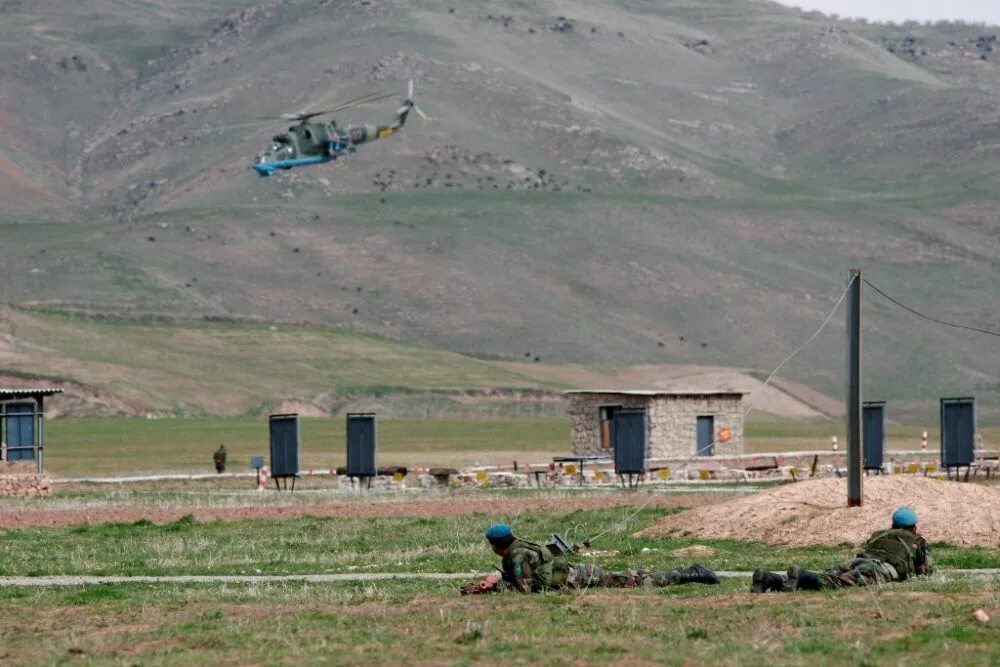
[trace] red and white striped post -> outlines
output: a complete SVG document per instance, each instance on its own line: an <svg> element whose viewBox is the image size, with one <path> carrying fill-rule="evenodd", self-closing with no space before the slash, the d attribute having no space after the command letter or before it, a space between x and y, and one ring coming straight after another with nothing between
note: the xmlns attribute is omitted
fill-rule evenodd
<svg viewBox="0 0 1000 667"><path fill-rule="evenodd" d="M260 491L264 490L265 485L268 477L269 477L269 470L267 466L264 466L259 469L258 468L257 490Z"/></svg>
<svg viewBox="0 0 1000 667"><path fill-rule="evenodd" d="M921 448L922 452L926 452L927 445L928 435L927 431L923 431L921 437Z"/></svg>

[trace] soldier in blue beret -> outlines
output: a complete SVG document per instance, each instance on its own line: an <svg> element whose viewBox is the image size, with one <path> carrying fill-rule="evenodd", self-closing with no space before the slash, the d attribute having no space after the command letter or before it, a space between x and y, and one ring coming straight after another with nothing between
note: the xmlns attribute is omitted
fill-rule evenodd
<svg viewBox="0 0 1000 667"><path fill-rule="evenodd" d="M463 594L507 591L511 590L527 593L566 588L575 589L600 586L622 588L641 586L665 586L691 583L718 584L720 580L714 572L698 564L666 571L636 570L621 572L606 572L598 565L571 562L559 554L553 554L550 547L517 538L508 524L498 523L490 526L485 534L494 553L502 557L501 574L486 576L482 581L465 585L462 589Z"/></svg>
<svg viewBox="0 0 1000 667"><path fill-rule="evenodd" d="M792 564L784 574L768 571L762 568L755 570L752 577L751 592L762 593L770 591L781 592L791 592L799 589L812 590L858 586L904 580L913 576L930 574L934 569L929 547L926 540L917 531L918 518L915 510L909 507L899 507L892 513L892 528L874 532L861 548L854 559L837 565L822 572L812 572Z"/></svg>

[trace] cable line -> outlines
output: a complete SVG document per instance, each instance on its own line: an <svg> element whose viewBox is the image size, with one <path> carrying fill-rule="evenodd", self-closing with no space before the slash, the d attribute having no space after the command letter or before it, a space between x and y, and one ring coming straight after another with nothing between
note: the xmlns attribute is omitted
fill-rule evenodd
<svg viewBox="0 0 1000 667"><path fill-rule="evenodd" d="M795 356L820 334L832 318L848 293L853 284L854 278L848 284L829 313L816 331L795 350L781 361L767 377L760 388L766 387L781 367ZM605 529L588 540L592 542L614 529L624 526L649 505L656 496L651 495L646 501L620 521L611 524ZM713 442L698 451L681 464L681 467L685 466L695 458L702 455L705 450L715 443L714 439ZM753 408L752 400L744 413L744 419Z"/></svg>
<svg viewBox="0 0 1000 667"><path fill-rule="evenodd" d="M868 280L864 279L865 283L879 294L893 303L918 316L933 322L956 328L964 329L1000 337L1000 332L992 331L945 321L929 316L914 309L904 304L887 294Z"/></svg>
<svg viewBox="0 0 1000 667"><path fill-rule="evenodd" d="M783 359L766 378L762 385L761 389L765 388L784 364L790 360L805 348L810 342L816 338L829 322L845 298L853 283L858 278L853 278L847 285L834 306L816 331L804 342L795 350ZM753 400L750 400L747 408L744 413L744 419L750 412L754 406Z"/></svg>

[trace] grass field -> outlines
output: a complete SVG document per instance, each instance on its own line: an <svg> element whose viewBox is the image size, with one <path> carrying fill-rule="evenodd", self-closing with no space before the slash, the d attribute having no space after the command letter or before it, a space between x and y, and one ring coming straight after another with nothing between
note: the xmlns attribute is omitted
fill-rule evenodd
<svg viewBox="0 0 1000 667"><path fill-rule="evenodd" d="M761 665L994 665L1000 658L994 621L982 626L970 618L971 610L996 604L995 593L981 592L968 582L952 585L943 596L941 586L901 585L891 591L751 598L744 582L729 582L717 588L560 594L526 597L458 598L454 586L436 582L382 582L333 586L295 584L255 585L129 585L58 589L8 589L0 591L5 664L91 664L222 665L275 664L502 664ZM26 621L27 609L44 621Z"/></svg>
<svg viewBox="0 0 1000 667"><path fill-rule="evenodd" d="M974 608L1000 615L997 581L934 577L870 590L752 596L746 579L726 579L720 587L690 586L664 589L459 597L456 582L398 580L335 584L135 584L34 588L0 587L0 651L6 664L154 664L177 665L242 664L449 664L576 664L863 665L991 665L1000 660L995 619L984 625L971 619ZM214 574L370 571L484 571L497 561L481 538L483 526L496 517L472 516L364 520L309 517L286 521L137 523L5 531L0 534L1 574ZM644 566L664 569L689 562L670 553L695 541L636 539L630 535L672 510L643 510L594 544L604 555L592 559L609 568ZM850 547L787 549L727 541L700 541L716 551L703 560L713 568L747 570L759 565L783 569L790 560L812 567L825 567L851 554ZM511 518L522 535L542 537L553 531L591 534L620 522L633 511L624 507L585 512L556 513L526 512ZM980 567L1000 560L1000 549L963 550L935 544L937 561L945 567Z"/></svg>
<svg viewBox="0 0 1000 667"><path fill-rule="evenodd" d="M268 455L267 419L260 417L230 418L148 419L55 419L46 423L46 468L54 474L72 476L181 471L212 472L211 454L221 442L227 446L229 471L247 470L251 455ZM549 461L553 455L569 453L569 427L566 418L543 419L423 420L379 419L379 464L424 467L479 464L486 465ZM747 452L828 450L832 434L838 436L842 452L846 446L842 423L819 424L750 422L746 428ZM341 418L301 418L302 469L323 469L344 464L345 451L345 424ZM890 426L887 439L889 449L919 449L921 427ZM1000 428L981 429L986 449L1000 448ZM928 450L938 449L938 430L928 428Z"/></svg>
<svg viewBox="0 0 1000 667"><path fill-rule="evenodd" d="M334 572L467 572L489 570L493 558L481 537L485 526L496 520L512 521L520 533L542 539L555 531L577 541L608 531L593 543L602 554L594 562L611 569L634 567L669 568L680 564L670 551L698 544L712 546L711 565L719 570L750 570L757 566L784 569L790 561L813 567L827 567L853 554L849 545L837 547L785 548L726 540L638 538L631 534L682 508L638 509L629 503L615 507L611 497L606 509L575 510L564 514L524 509L515 515L479 513L451 516L356 518L306 516L294 519L197 522L188 517L160 525L145 520L129 523L27 528L3 532L0 545L6 559L0 565L0 576L36 576L56 574L101 575L179 575L296 574ZM1000 560L1000 549L959 548L938 544L934 550L935 562L946 568L993 568ZM456 502L483 495L483 491L453 495Z"/></svg>
<svg viewBox="0 0 1000 667"><path fill-rule="evenodd" d="M102 475L131 472L170 471L212 471L212 454L221 442L227 446L229 471L247 470L252 455L269 455L267 418L245 418L52 420L47 426L46 467L54 473L65 475ZM378 422L379 465L426 466L464 464L511 464L513 460L542 462L550 459L553 453L568 452L568 425L561 419L525 420L384 420ZM322 469L345 464L345 425L343 419L303 418L301 422L302 469Z"/></svg>

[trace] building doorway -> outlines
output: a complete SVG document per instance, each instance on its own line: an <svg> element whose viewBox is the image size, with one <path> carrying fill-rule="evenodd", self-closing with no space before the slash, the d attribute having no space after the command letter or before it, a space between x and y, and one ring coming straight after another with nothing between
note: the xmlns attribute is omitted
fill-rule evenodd
<svg viewBox="0 0 1000 667"><path fill-rule="evenodd" d="M698 456L714 456L714 416L697 416L697 448L696 452Z"/></svg>

